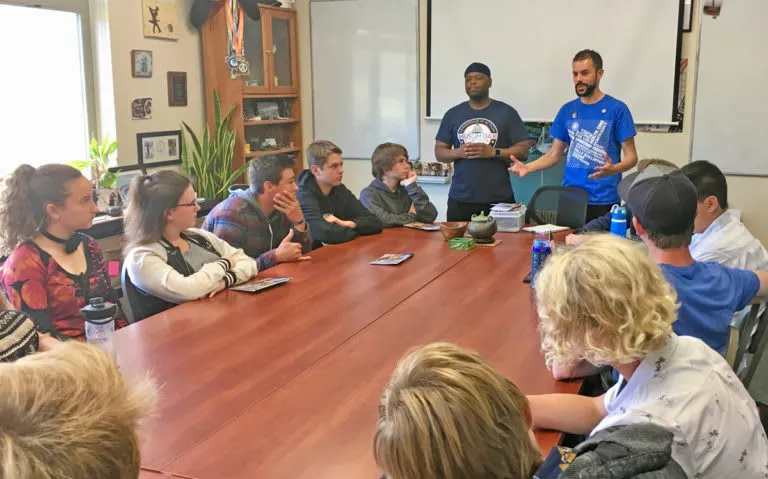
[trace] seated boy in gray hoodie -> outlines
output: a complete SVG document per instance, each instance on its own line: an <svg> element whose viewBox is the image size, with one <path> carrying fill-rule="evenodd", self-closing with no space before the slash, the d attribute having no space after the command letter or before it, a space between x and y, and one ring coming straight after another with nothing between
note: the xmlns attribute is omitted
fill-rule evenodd
<svg viewBox="0 0 768 479"><path fill-rule="evenodd" d="M370 185L362 190L360 194L360 202L380 219L384 227L391 227L400 226L414 222L433 223L437 215L436 207L429 201L428 195L416 184L417 175L410 169L407 150L401 145L387 142L378 146L374 151L372 157L372 173L375 179Z"/></svg>

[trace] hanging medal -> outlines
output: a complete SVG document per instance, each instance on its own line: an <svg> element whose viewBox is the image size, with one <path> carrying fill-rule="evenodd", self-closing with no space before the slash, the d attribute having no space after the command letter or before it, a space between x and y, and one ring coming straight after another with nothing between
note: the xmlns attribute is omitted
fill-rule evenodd
<svg viewBox="0 0 768 479"><path fill-rule="evenodd" d="M243 45L244 27L244 14L243 9L238 0L229 0L229 4L226 9L228 28L228 32L229 54L226 58L226 62L231 72L231 78L234 79L239 76L243 76L249 74L249 65L245 57Z"/></svg>

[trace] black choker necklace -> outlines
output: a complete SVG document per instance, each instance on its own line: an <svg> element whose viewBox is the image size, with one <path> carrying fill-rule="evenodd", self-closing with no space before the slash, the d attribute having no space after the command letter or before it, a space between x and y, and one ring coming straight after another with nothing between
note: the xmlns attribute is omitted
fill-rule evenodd
<svg viewBox="0 0 768 479"><path fill-rule="evenodd" d="M43 236L52 241L56 243L64 245L66 254L71 254L76 251L79 246L83 241L84 237L81 233L76 232L71 236L67 239L62 239L55 236L43 229L41 229L40 232Z"/></svg>

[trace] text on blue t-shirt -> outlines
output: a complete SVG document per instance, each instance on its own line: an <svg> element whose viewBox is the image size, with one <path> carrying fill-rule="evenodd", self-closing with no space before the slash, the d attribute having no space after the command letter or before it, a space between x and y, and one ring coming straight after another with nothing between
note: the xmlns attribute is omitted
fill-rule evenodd
<svg viewBox="0 0 768 479"><path fill-rule="evenodd" d="M606 153L615 164L621 161L621 143L636 135L633 119L627 106L622 102L606 94L599 102L590 105L584 104L579 97L561 107L550 129L550 134L555 138L569 144L562 185L578 187L588 191L588 204L603 205L621 202L616 188L621 179L620 174L594 180L587 177L595 172L596 167L604 165Z"/></svg>

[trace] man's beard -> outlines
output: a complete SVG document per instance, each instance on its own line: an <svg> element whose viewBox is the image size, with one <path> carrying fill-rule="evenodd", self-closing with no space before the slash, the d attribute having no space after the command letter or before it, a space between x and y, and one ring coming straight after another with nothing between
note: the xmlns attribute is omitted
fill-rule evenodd
<svg viewBox="0 0 768 479"><path fill-rule="evenodd" d="M575 85L575 91L578 97L587 97L591 95L594 91L596 87L596 84L579 83ZM579 90L579 86L583 86L586 87L584 91L585 92L580 93Z"/></svg>

